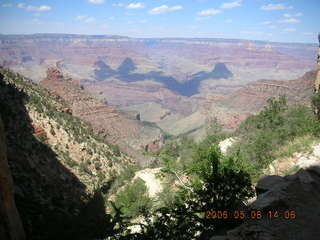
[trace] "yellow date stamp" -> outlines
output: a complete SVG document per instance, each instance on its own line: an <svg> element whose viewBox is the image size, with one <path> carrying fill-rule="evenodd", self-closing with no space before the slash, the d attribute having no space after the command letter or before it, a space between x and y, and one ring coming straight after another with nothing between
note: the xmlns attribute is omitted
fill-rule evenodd
<svg viewBox="0 0 320 240"><path fill-rule="evenodd" d="M267 211L253 210L231 210L233 211L227 210L207 210L204 217L206 219L237 219L242 220L249 219L258 220L267 218L268 219L296 219L297 216L296 211L292 210L271 210Z"/></svg>

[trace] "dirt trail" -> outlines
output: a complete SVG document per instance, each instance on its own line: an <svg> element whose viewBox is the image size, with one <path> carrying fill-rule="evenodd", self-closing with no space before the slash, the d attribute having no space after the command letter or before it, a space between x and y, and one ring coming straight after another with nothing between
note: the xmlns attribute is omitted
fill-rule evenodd
<svg viewBox="0 0 320 240"><path fill-rule="evenodd" d="M158 193L162 191L162 187L161 182L156 176L157 172L158 174L161 168L156 168L152 169L149 168L136 172L135 179L139 177L140 178L144 181L147 187L148 191L150 197L155 197Z"/></svg>

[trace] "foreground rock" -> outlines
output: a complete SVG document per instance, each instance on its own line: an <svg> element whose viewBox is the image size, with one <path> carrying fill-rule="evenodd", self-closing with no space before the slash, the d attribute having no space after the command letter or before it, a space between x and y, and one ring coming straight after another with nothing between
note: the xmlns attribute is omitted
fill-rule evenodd
<svg viewBox="0 0 320 240"><path fill-rule="evenodd" d="M319 223L320 221L320 166L314 166L305 170L301 169L296 174L283 177L275 176L268 176L259 181L257 185L257 200L250 205L248 213L251 211L261 211L263 216L260 220L254 219L246 219L244 223L235 229L228 232L226 236L213 237L212 240L275 240L286 239L305 240L303 239L314 240L319 239L320 233ZM272 215L268 212L271 211Z"/></svg>
<svg viewBox="0 0 320 240"><path fill-rule="evenodd" d="M13 182L7 159L6 151L5 137L3 125L1 118L0 119L0 239L16 240L20 240L25 239L25 235L21 220L18 212L16 206L14 198Z"/></svg>

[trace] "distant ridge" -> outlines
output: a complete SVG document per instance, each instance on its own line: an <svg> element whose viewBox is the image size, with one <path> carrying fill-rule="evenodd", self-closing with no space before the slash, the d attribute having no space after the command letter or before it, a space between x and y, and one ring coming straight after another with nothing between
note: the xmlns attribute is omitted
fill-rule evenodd
<svg viewBox="0 0 320 240"><path fill-rule="evenodd" d="M312 43L292 42L277 42L258 40L243 39L231 38L204 38L198 37L200 38L188 37L160 37L162 38L155 37L145 38L125 36L120 35L106 34L99 34L95 35L85 34L80 34L58 33L44 33L22 34L0 34L0 39L21 38L30 38L30 39L38 37L64 38L78 38L101 39L107 38L112 39L130 39L140 41L183 41L206 42L231 42L229 43L248 41L252 42L256 44L280 44L280 45L284 44L289 45L287 44L292 44L317 46L316 42Z"/></svg>

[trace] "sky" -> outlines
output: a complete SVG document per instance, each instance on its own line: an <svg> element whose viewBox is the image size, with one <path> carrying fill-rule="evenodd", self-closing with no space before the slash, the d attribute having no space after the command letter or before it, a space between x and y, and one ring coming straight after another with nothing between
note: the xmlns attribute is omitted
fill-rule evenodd
<svg viewBox="0 0 320 240"><path fill-rule="evenodd" d="M5 34L57 33L119 35L133 37L171 37L214 38L230 38L285 42L317 43L317 35L320 30L320 0L23 0L0 0L0 33Z"/></svg>

